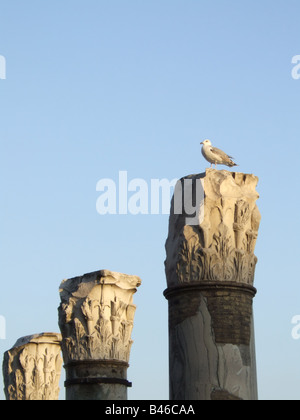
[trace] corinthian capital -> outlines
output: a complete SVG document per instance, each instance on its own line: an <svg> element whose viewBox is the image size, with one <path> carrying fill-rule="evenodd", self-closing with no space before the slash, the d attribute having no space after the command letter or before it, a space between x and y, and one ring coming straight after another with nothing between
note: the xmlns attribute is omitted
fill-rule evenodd
<svg viewBox="0 0 300 420"><path fill-rule="evenodd" d="M169 226L169 235L166 244L167 258L165 262L168 287L176 286L184 283L203 282L218 282L222 281L243 283L253 285L255 268L257 261L254 251L261 217L256 202L259 196L256 190L258 178L251 174L235 173L224 170L220 171L209 169L205 173L186 177L193 180L195 186L190 190L194 192L190 199L200 207L194 211L200 215L198 224L192 226L186 223L186 216L184 208L182 212L174 211L174 201L172 205ZM197 200L197 190L199 186L204 189L204 197L202 201ZM197 179L201 179L202 183L197 183ZM184 185L184 177L180 182Z"/></svg>
<svg viewBox="0 0 300 420"><path fill-rule="evenodd" d="M62 361L60 344L62 335L54 333L43 333L35 335L24 337L18 340L13 348L5 353L4 357L3 366L6 400L58 400L59 392L59 382L61 373Z"/></svg>
<svg viewBox="0 0 300 420"><path fill-rule="evenodd" d="M141 282L139 277L122 274L106 270L102 270L93 273L63 281L60 287L61 303L59 310L59 324L63 337L62 346L65 364L76 361L99 360L115 360L128 363L132 344L131 335L133 324L133 319L136 307L133 303L133 296Z"/></svg>

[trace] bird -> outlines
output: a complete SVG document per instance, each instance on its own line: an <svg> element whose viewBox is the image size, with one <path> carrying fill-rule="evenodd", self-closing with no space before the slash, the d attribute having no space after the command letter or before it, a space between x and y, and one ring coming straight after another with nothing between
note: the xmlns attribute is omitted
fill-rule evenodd
<svg viewBox="0 0 300 420"><path fill-rule="evenodd" d="M232 159L234 158L230 156L221 150L217 148L213 147L211 141L207 139L200 143L202 146L202 154L206 160L210 163L211 163L211 169L213 164L215 164L215 168L217 168L217 164L229 166L229 167L238 166Z"/></svg>

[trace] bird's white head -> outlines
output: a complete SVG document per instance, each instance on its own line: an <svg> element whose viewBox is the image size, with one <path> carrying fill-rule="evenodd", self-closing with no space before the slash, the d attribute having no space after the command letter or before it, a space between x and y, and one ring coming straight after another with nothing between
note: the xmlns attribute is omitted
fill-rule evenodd
<svg viewBox="0 0 300 420"><path fill-rule="evenodd" d="M201 144L205 146L206 145L207 146L211 146L212 144L210 140L207 139L205 140L204 141L199 144Z"/></svg>

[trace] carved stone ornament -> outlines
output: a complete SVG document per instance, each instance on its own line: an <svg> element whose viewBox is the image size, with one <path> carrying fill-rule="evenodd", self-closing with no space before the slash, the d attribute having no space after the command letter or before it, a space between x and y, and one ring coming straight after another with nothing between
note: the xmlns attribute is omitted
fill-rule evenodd
<svg viewBox="0 0 300 420"><path fill-rule="evenodd" d="M200 209L195 212L199 214L199 224L191 226L185 222L187 215L183 211L179 214L174 214L174 203L172 204L169 228L169 236L166 244L167 258L165 263L168 287L178 286L185 283L202 282L235 282L253 285L255 269L257 261L254 251L261 217L255 201L260 197L255 189L259 179L253 175L208 169L206 173L192 176L193 182L201 179L204 186L204 199L199 205ZM178 181L183 183L184 179Z"/></svg>
<svg viewBox="0 0 300 420"><path fill-rule="evenodd" d="M61 335L54 333L43 333L41 334L24 337L18 340L13 348L4 354L3 371L6 399L9 400L58 400L59 394L59 383L62 366L62 360L60 342L61 344Z"/></svg>
<svg viewBox="0 0 300 420"><path fill-rule="evenodd" d="M131 334L136 307L133 303L133 296L141 282L139 277L122 274L106 270L102 270L93 273L63 281L60 287L61 304L59 308L59 325L63 336L62 347L65 365L76 361L99 360L116 360L128 363L132 344Z"/></svg>

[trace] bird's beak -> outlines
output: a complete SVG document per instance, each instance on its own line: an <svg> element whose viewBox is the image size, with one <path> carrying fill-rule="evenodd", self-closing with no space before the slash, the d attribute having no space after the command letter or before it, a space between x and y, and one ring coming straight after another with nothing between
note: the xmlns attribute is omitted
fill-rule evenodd
<svg viewBox="0 0 300 420"><path fill-rule="evenodd" d="M205 143L203 142L199 143L202 145Z"/></svg>

